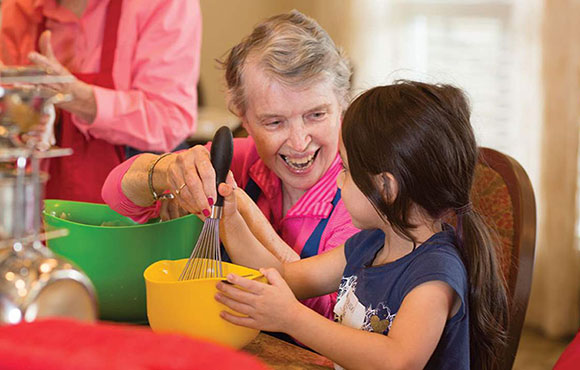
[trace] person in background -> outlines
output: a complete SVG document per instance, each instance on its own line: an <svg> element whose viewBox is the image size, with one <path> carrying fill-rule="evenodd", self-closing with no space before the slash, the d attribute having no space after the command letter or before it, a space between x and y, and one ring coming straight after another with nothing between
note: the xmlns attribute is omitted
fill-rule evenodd
<svg viewBox="0 0 580 370"><path fill-rule="evenodd" d="M73 148L73 156L50 159L50 176L45 193L45 197L102 203L100 191L107 174L134 151L150 151L163 152L175 148L194 132L197 116L197 85L199 76L201 41L201 16L199 2L195 0L151 0L146 3L126 0L3 0L2 5L2 22L0 32L0 59L6 65L37 65L56 75L72 75L76 78L69 84L53 84L44 87L71 95L71 101L58 104L61 113L55 129L57 146Z"/></svg>
<svg viewBox="0 0 580 370"><path fill-rule="evenodd" d="M343 121L340 150L344 167L337 181L354 225L364 230L349 239L345 244L319 256L291 263L282 263L271 255L254 236L236 207L234 184L220 184L220 194L226 197L221 231L222 239L233 261L259 269L268 280L267 284L230 274L226 280L235 286L219 281L216 299L241 315L236 315L223 311L220 316L232 323L263 330L285 332L345 368L425 369L499 369L499 356L505 345L508 311L505 283L490 234L479 214L472 207L470 196L478 154L467 102L461 90L448 85L434 85L409 81L400 81L392 85L373 88L356 99L346 112ZM322 319L310 310L298 304L295 296L304 299L337 290L339 294L334 311L337 323ZM457 230L441 220L450 213L457 216Z"/></svg>
<svg viewBox="0 0 580 370"><path fill-rule="evenodd" d="M347 60L326 32L312 19L295 10L269 18L255 27L252 33L231 49L224 62L229 107L239 117L250 137L234 139L234 150L231 170L236 181L248 192L243 194L247 205L243 214L261 240L278 240L280 248L270 251L281 261L292 261L309 257L328 251L341 244L358 230L352 225L336 184L336 179L341 169L341 160L338 154L338 140L342 116L349 98L351 69ZM196 146L186 151L161 155L143 154L120 165L110 174L103 188L102 195L111 208L141 223L161 214L163 219L177 217L185 211L207 217L216 198L215 173L212 167L207 146ZM326 296L307 299L304 304L331 319L337 292L330 292ZM174 199L157 201L168 192L174 195Z"/></svg>

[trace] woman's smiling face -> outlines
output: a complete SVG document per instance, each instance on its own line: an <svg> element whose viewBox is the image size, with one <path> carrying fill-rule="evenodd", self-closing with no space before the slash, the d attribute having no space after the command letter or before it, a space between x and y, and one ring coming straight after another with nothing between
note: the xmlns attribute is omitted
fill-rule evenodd
<svg viewBox="0 0 580 370"><path fill-rule="evenodd" d="M290 87L271 77L262 69L253 63L249 63L244 70L244 88L246 99L246 111L243 117L244 126L255 141L258 153L267 166L280 178L285 187L306 191L320 179L331 165L338 152L338 141L342 109L333 87L331 80L320 80L305 86Z"/></svg>

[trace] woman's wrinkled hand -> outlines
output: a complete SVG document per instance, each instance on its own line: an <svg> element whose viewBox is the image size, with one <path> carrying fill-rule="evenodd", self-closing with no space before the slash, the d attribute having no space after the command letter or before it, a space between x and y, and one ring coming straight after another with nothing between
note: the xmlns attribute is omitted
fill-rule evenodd
<svg viewBox="0 0 580 370"><path fill-rule="evenodd" d="M215 202L217 198L216 181L216 174L210 159L210 153L208 149L200 144L185 151L178 153L173 161L169 166L167 172L167 182L172 193L176 195L176 198L181 206L189 212L209 217L211 211L211 207ZM233 175L229 172L226 182L232 183Z"/></svg>
<svg viewBox="0 0 580 370"><path fill-rule="evenodd" d="M189 214L189 212L180 206L179 202L174 199L172 200L163 200L161 204L160 211L160 217L162 221L166 221L178 218Z"/></svg>
<svg viewBox="0 0 580 370"><path fill-rule="evenodd" d="M220 316L226 320L234 324L267 331L288 332L292 324L293 318L301 308L301 304L296 298L290 288L277 270L272 268L260 269L260 271L267 279L269 284L251 280L232 274L227 275L227 280L230 284L223 282L217 284L218 292L214 299L240 314L237 315L226 311L221 312Z"/></svg>

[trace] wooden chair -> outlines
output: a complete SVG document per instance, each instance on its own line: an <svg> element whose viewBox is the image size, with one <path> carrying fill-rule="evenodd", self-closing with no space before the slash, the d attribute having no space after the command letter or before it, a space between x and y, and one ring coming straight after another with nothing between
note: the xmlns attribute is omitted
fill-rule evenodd
<svg viewBox="0 0 580 370"><path fill-rule="evenodd" d="M480 148L480 155L476 170L474 182L471 194L473 204L489 225L496 230L500 240L497 251L498 257L507 282L508 298L510 305L510 325L508 333L508 346L502 357L502 369L512 369L519 342L529 298L532 278L536 236L536 208L534 194L530 181L525 171L517 161L509 156L488 148Z"/></svg>

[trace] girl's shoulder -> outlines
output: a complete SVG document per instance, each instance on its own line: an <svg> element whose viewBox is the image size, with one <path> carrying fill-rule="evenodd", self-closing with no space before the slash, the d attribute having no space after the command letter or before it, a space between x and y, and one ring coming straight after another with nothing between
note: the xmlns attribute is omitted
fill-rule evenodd
<svg viewBox="0 0 580 370"><path fill-rule="evenodd" d="M451 229L436 234L417 248L405 271L403 280L404 290L404 295L415 287L424 282L438 280L445 282L455 290L463 300L467 293L468 280L465 266L456 245L455 232Z"/></svg>
<svg viewBox="0 0 580 370"><path fill-rule="evenodd" d="M376 251L382 247L384 243L385 235L383 231L379 229L369 229L367 230L362 230L356 233L349 238L345 243L345 255L348 259L354 253L359 254L363 253L364 254L373 253L372 250ZM366 248L360 248L364 246Z"/></svg>
<svg viewBox="0 0 580 370"><path fill-rule="evenodd" d="M453 228L448 228L433 235L419 246L416 251L416 258L413 259L413 263L426 263L430 265L436 266L440 263L443 267L448 264L455 269L465 270L465 268L457 246L457 239L455 231Z"/></svg>

